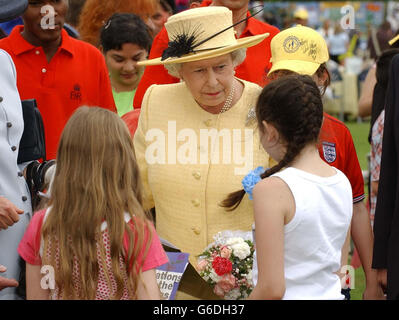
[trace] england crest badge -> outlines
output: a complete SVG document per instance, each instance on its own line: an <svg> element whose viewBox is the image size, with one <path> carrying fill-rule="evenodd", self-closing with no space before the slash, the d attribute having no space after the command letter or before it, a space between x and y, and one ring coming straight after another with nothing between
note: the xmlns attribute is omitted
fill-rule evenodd
<svg viewBox="0 0 399 320"><path fill-rule="evenodd" d="M325 142L323 141L322 143L324 159L329 163L331 163L335 161L336 159L336 145L335 143Z"/></svg>

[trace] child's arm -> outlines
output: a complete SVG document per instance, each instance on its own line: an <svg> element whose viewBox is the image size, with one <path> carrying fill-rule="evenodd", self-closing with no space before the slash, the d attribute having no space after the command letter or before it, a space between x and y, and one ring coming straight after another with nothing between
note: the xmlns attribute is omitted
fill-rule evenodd
<svg viewBox="0 0 399 320"><path fill-rule="evenodd" d="M282 299L285 293L284 260L284 227L289 216L293 216L295 211L295 205L293 197L287 185L280 179L275 177L271 177L263 180L256 185L253 190L254 205L256 245L258 272L258 281L256 286L248 299Z"/></svg>
<svg viewBox="0 0 399 320"><path fill-rule="evenodd" d="M49 289L42 289L41 284L42 280L46 275L41 274L41 265L32 265L26 262L26 284L27 296L27 300L49 300ZM49 283L55 280L53 279L48 279ZM53 276L55 275L48 274L48 276Z"/></svg>
<svg viewBox="0 0 399 320"><path fill-rule="evenodd" d="M151 269L146 271L145 271L141 274L141 278L139 281L137 289L137 299L140 300L161 300L160 291L156 280L156 276L155 269Z"/></svg>

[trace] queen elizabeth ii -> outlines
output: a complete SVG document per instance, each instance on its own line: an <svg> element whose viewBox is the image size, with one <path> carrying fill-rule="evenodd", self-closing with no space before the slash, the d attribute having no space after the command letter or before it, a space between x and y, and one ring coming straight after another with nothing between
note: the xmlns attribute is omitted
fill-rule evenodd
<svg viewBox="0 0 399 320"><path fill-rule="evenodd" d="M181 82L176 84L156 85L149 87L144 97L138 127L134 137L134 145L145 192L145 204L147 209L156 207L156 228L159 235L185 252L190 253L190 262L194 262L196 257L212 241L214 235L223 230L238 230L249 231L253 222L252 202L246 196L234 212L228 212L219 205L229 193L241 188L241 181L248 171L258 166L269 167L269 157L260 146L258 133L252 112L261 89L258 85L236 78L234 69L245 59L246 48L258 44L266 38L267 34L235 39L231 11L224 7L205 7L185 11L170 17L165 26L170 40L168 48L160 58L138 62L142 65L163 64L169 73L180 78Z"/></svg>

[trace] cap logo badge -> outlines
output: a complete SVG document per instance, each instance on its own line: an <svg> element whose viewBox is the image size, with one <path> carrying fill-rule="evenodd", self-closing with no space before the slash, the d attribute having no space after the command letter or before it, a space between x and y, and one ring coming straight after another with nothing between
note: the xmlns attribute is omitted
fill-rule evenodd
<svg viewBox="0 0 399 320"><path fill-rule="evenodd" d="M293 53L297 51L301 45L301 43L299 39L297 37L293 36L289 36L289 37L285 39L283 46L285 51L288 53Z"/></svg>

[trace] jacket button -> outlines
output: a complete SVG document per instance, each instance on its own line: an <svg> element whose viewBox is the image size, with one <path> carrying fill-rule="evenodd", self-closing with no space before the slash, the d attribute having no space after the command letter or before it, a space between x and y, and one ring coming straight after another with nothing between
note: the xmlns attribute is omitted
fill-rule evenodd
<svg viewBox="0 0 399 320"><path fill-rule="evenodd" d="M0 96L0 102L3 102L3 97Z"/></svg>
<svg viewBox="0 0 399 320"><path fill-rule="evenodd" d="M212 119L207 119L209 120L204 121L204 123L207 127L211 127L213 122Z"/></svg>
<svg viewBox="0 0 399 320"><path fill-rule="evenodd" d="M23 176L23 172L18 172L18 176L21 177Z"/></svg>
<svg viewBox="0 0 399 320"><path fill-rule="evenodd" d="M192 173L194 174L193 175L195 179L200 180L201 176L201 173L197 171Z"/></svg>
<svg viewBox="0 0 399 320"><path fill-rule="evenodd" d="M17 149L17 147L16 146L12 146L11 149L12 151L16 151Z"/></svg>
<svg viewBox="0 0 399 320"><path fill-rule="evenodd" d="M194 234L199 235L200 235L201 232L199 228L193 227L191 228L194 233Z"/></svg>
<svg viewBox="0 0 399 320"><path fill-rule="evenodd" d="M200 205L200 201L198 199L194 199L193 201L192 199L192 203L194 207L199 207Z"/></svg>
<svg viewBox="0 0 399 320"><path fill-rule="evenodd" d="M27 201L27 197L25 196L23 196L22 199L22 201L25 201L23 202Z"/></svg>
<svg viewBox="0 0 399 320"><path fill-rule="evenodd" d="M7 128L11 128L12 127L12 123L11 122L7 122Z"/></svg>

